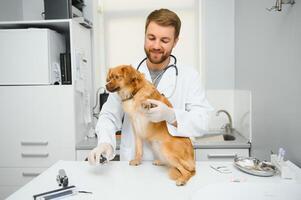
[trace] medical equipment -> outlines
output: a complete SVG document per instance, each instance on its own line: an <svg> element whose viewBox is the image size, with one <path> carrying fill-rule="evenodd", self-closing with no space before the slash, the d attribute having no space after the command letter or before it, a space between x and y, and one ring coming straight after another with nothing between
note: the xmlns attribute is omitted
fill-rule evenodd
<svg viewBox="0 0 301 200"><path fill-rule="evenodd" d="M59 186L66 187L68 186L68 178L64 169L60 169L56 179L58 183Z"/></svg>
<svg viewBox="0 0 301 200"><path fill-rule="evenodd" d="M46 192L38 194L37 194L33 196L34 200L41 200L58 199L69 196L77 194L78 192L75 186L67 186L69 187L65 187L58 189Z"/></svg>
<svg viewBox="0 0 301 200"><path fill-rule="evenodd" d="M216 171L217 171L224 174L231 173L232 173L230 169L226 166L218 166L210 165L210 167Z"/></svg>
<svg viewBox="0 0 301 200"><path fill-rule="evenodd" d="M273 163L265 161L261 161L255 158L251 157L235 157L235 158L233 163L235 167L246 173L257 176L267 177L274 176L277 172L276 166Z"/></svg>
<svg viewBox="0 0 301 200"><path fill-rule="evenodd" d="M61 199L69 196L76 195L80 193L87 194L93 194L92 192L86 191L78 190L76 186L72 185L72 186L65 187L58 189L53 190L46 192L34 195L33 196L34 200L46 200L57 199Z"/></svg>
<svg viewBox="0 0 301 200"><path fill-rule="evenodd" d="M279 148L278 155L278 162L283 162L285 153L285 150L283 148Z"/></svg>
<svg viewBox="0 0 301 200"><path fill-rule="evenodd" d="M104 164L107 163L107 158L102 155L101 154L99 162L100 164Z"/></svg>
<svg viewBox="0 0 301 200"><path fill-rule="evenodd" d="M60 53L66 52L65 42L66 44L65 36L51 29L45 28L28 28L4 29L0 28L0 58L1 62L0 73L0 85L12 85L16 86L23 85L28 85L32 86L37 85L46 85L61 84ZM20 38L25 38L21 40Z"/></svg>
<svg viewBox="0 0 301 200"><path fill-rule="evenodd" d="M276 167L280 174L281 178L286 179L290 179L292 180L297 178L297 177L294 171L295 171L294 168L296 168L294 164L290 161L288 160L284 161L285 151L283 148L279 148L278 152L278 156L277 154L273 154L273 152L272 151L270 156L271 160L271 163L276 166Z"/></svg>
<svg viewBox="0 0 301 200"><path fill-rule="evenodd" d="M174 60L174 63L170 65L169 65L163 69L163 71L159 74L157 76L154 80L153 82L155 86L157 84L155 84L159 77L163 76L163 75L168 69L173 67L175 70L176 77L175 81L175 85L173 90L169 96L163 95L167 98L170 98L174 93L177 85L178 69L176 65L177 61L176 57L174 55L170 55L170 58L171 56ZM139 64L137 68L138 71L142 64L142 63L146 61L147 59L147 57L143 59Z"/></svg>
<svg viewBox="0 0 301 200"><path fill-rule="evenodd" d="M107 100L107 99L109 95L109 94L104 87L100 87L100 89L99 87L96 93L96 98L95 105L92 109L93 113L93 116L98 119L99 114L102 108L102 107ZM97 111L94 110L98 107ZM103 90L102 91L102 92L99 91Z"/></svg>
<svg viewBox="0 0 301 200"><path fill-rule="evenodd" d="M59 199L73 195L75 195L79 193L83 193L92 194L92 192L91 192L80 190L77 189L76 186L72 185L73 186L68 186L69 180L68 182L68 178L64 169L60 169L56 178L56 180L59 186L62 186L62 188L57 189L45 192L39 194L33 195L34 200L42 200Z"/></svg>

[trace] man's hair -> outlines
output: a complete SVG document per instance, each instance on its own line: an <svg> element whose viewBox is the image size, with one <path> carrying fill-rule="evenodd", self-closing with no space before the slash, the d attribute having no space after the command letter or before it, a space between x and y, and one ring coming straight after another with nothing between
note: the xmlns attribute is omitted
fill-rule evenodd
<svg viewBox="0 0 301 200"><path fill-rule="evenodd" d="M172 11L165 9L161 8L163 9L155 10L148 15L145 26L145 33L150 22L154 22L158 25L168 27L166 26L171 26L175 28L175 38L179 38L178 37L180 33L181 25L181 21L177 14Z"/></svg>

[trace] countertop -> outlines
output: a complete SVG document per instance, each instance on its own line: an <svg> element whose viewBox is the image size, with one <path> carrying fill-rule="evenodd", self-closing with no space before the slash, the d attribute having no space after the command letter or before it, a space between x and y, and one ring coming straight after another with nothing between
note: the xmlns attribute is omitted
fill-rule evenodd
<svg viewBox="0 0 301 200"><path fill-rule="evenodd" d="M193 143L194 148L197 149L229 149L236 148L243 149L247 149L251 147L251 145L248 139L246 138L238 132L236 131L234 131L234 132L229 135L231 135L235 137L235 140L228 140L226 141L222 139L218 139L216 138L221 138L224 136L216 134L208 135L202 137L194 138Z"/></svg>
<svg viewBox="0 0 301 200"><path fill-rule="evenodd" d="M220 149L245 148L245 149L250 148L251 144L248 142L250 141L236 131L232 134L234 135L236 139L232 141L223 141L219 139L214 139L219 137L216 136L218 135L207 136L196 138L192 140L194 148L197 149ZM94 148L97 144L97 138L87 138L82 140L76 144L76 150L90 150ZM116 142L117 142L116 150L120 150L120 138L117 138Z"/></svg>
<svg viewBox="0 0 301 200"><path fill-rule="evenodd" d="M216 162L208 161L196 162L196 175L184 186L176 186L174 181L169 179L167 173L167 168L163 166L155 166L148 162L144 162L138 166L129 166L128 162L116 161L110 162L104 165L90 166L86 161L59 161L40 175L11 195L7 200L33 200L33 195L51 190L58 189L56 178L59 169L64 169L69 179L69 185L74 185L80 190L91 192L93 194L86 194L80 193L65 199L104 199L108 200L125 199L138 200L170 199L175 200L202 199L211 200L215 199L232 200L236 200L240 199L249 200L287 199L294 200L300 199L301 193L301 184L295 180L291 180L281 179L280 176L266 177L260 177L247 174L240 171L233 166L232 162ZM210 166L225 166L232 172L225 174L214 170Z"/></svg>

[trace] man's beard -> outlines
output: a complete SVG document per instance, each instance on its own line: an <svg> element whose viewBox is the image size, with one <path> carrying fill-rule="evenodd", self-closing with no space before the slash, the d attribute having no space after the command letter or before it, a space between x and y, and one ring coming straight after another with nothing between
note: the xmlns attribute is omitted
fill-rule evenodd
<svg viewBox="0 0 301 200"><path fill-rule="evenodd" d="M169 52L164 53L166 54L160 54L160 58L158 59L153 59L151 55L151 52L155 52L153 51L148 51L148 50L144 48L146 55L150 62L154 64L158 64L163 63L168 57L169 59L169 57L171 53L171 51Z"/></svg>

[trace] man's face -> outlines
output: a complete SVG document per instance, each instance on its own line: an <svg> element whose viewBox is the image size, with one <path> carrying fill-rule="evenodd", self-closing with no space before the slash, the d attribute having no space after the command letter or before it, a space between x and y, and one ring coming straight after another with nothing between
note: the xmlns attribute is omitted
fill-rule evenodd
<svg viewBox="0 0 301 200"><path fill-rule="evenodd" d="M175 28L171 26L166 27L162 26L159 25L154 22L150 22L147 28L145 36L144 50L150 62L154 64L159 64L166 60L170 55L174 46L175 46L178 40L178 37L176 40L175 35Z"/></svg>

